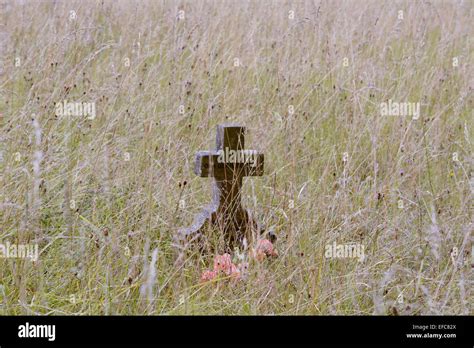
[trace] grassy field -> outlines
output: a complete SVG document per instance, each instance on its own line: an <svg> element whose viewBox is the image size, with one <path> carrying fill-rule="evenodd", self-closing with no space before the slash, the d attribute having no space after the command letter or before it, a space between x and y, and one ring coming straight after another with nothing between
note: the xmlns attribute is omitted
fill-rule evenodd
<svg viewBox="0 0 474 348"><path fill-rule="evenodd" d="M347 314L473 314L472 274L473 186L473 1L4 1L0 5L1 16L0 49L0 243L39 244L39 260L0 258L0 314L103 314ZM196 151L214 148L216 125L230 122L248 127L247 147L265 153L265 176L244 179L243 202L267 228L276 231L279 258L251 263L247 279L235 283L225 279L200 283L201 272L211 266L214 255L201 255L196 251L183 254L173 245L177 229L191 224L194 214L211 201L210 178L198 178L192 171ZM56 115L56 103L71 102L95 103L96 117ZM364 259L325 257L326 245L356 243L364 247ZM381 115L381 105L390 101L420 104L420 115Z"/></svg>

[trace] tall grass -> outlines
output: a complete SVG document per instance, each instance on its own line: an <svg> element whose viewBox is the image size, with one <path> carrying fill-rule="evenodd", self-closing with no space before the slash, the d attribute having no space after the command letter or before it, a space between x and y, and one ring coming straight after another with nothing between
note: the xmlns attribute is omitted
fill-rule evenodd
<svg viewBox="0 0 474 348"><path fill-rule="evenodd" d="M472 314L472 275L469 262L472 244L473 2L463 1L86 1L7 1L2 3L0 106L0 241L40 243L40 261L0 259L0 314L356 314ZM215 125L227 122L241 123L249 129L246 146L265 152L265 176L244 179L243 204L278 235L279 259L250 265L248 279L236 284L224 280L199 284L200 273L212 263L213 255L190 254L177 264L173 236L179 228L190 224L195 213L211 201L210 180L193 176L194 152L214 147ZM421 118L380 116L380 103L388 101L421 102ZM326 244L356 242L365 246L365 260L325 258ZM96 102L97 118L55 116L55 102Z"/></svg>

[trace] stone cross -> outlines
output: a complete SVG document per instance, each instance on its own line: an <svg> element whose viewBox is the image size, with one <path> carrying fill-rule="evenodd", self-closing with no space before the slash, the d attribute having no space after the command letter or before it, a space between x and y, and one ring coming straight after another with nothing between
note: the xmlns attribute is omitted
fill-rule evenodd
<svg viewBox="0 0 474 348"><path fill-rule="evenodd" d="M248 240L253 229L258 229L256 222L250 218L250 214L241 206L241 192L243 177L248 176L262 176L264 172L264 155L254 150L245 150L245 127L232 124L217 125L216 150L212 151L199 151L196 155L194 173L201 177L213 177L213 196L212 203L203 209L201 213L196 216L192 225L179 231L181 236L186 236L188 240L204 235L206 225L211 225L217 228L223 235L224 251L231 251L237 243L241 243L245 236Z"/></svg>

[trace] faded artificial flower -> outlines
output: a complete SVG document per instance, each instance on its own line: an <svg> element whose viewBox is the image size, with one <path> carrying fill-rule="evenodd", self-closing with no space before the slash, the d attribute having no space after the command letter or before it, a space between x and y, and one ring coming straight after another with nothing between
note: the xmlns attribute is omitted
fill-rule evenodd
<svg viewBox="0 0 474 348"><path fill-rule="evenodd" d="M253 254L254 258L258 261L262 261L266 257L276 257L278 256L278 252L270 241L266 239L262 239L257 242L257 244L256 248Z"/></svg>

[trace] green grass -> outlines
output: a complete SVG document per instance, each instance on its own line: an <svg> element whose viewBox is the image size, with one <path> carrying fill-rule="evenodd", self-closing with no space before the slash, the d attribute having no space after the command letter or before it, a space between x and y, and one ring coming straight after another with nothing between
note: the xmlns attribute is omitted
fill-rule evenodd
<svg viewBox="0 0 474 348"><path fill-rule="evenodd" d="M7 0L2 16L0 97L0 243L40 243L40 261L0 259L0 314L351 314L472 314L472 136L472 2L350 1L313 2L259 1L139 1L135 2L51 1L19 3ZM183 263L176 262L179 252L173 245L173 237L210 199L210 179L197 178L192 171L195 151L213 148L217 123L238 122L249 128L246 146L265 152L265 177L245 179L243 200L263 224L276 230L279 259L252 264L247 280L235 284L223 279L207 284L199 283L200 273L211 265L213 256L190 252ZM333 243L359 242L365 246L366 260L324 258L325 245ZM65 101L96 102L97 118L55 116L55 103ZM389 101L422 103L420 119L380 115L380 103ZM140 292L150 278L150 261L156 248L156 278L149 281L151 297ZM43 153L39 174L33 171L35 150ZM43 138L37 147L33 118L37 118ZM459 249L458 265L454 266L450 255L454 246ZM68 20L71 9L77 12L77 20ZM185 20L177 19L180 9L185 11ZM404 20L397 19L399 9L404 11ZM458 152L459 162L452 161L453 152ZM460 60L457 68L452 65L454 56ZM185 200L185 209L179 208L179 199ZM292 9L296 18L287 18ZM237 57L242 66L233 66ZM350 66L342 66L346 56ZM405 208L397 207L401 198Z"/></svg>

